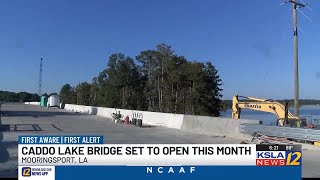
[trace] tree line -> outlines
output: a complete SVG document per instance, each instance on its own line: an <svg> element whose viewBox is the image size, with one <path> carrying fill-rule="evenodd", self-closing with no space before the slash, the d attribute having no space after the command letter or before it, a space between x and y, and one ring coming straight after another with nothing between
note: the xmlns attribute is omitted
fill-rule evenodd
<svg viewBox="0 0 320 180"><path fill-rule="evenodd" d="M122 53L111 54L108 60L106 69L102 70L97 77L93 77L92 82L82 82L74 86L67 84L63 85L60 92L61 99L66 103L107 107L114 108L132 109L159 112L199 115L219 116L222 109L221 94L221 85L222 81L215 66L210 62L191 61L186 59L186 57L175 54L171 47L165 44L158 44L155 49L143 50L134 58L127 56Z"/></svg>
<svg viewBox="0 0 320 180"><path fill-rule="evenodd" d="M9 102L38 102L40 101L40 97L39 95L34 93L34 94L26 92L17 92L19 93L14 92L4 91L0 91L0 101Z"/></svg>

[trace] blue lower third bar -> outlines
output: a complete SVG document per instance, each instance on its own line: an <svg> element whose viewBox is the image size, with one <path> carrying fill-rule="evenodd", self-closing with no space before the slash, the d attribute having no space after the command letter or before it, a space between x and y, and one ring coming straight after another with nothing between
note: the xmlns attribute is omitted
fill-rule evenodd
<svg viewBox="0 0 320 180"><path fill-rule="evenodd" d="M56 135L57 136L47 135L25 135L21 135L19 136L18 137L18 144L102 144L104 143L104 139L103 136L99 136L81 135L77 136L77 135L64 136L60 136Z"/></svg>
<svg viewBox="0 0 320 180"><path fill-rule="evenodd" d="M174 180L181 179L185 180L190 179L198 179L202 178L211 179L232 179L261 180L275 180L280 179L301 180L301 166L261 166L160 166L162 167L156 166L57 166L55 172L56 180L73 179L81 180L90 179L137 179L141 180L143 179L154 180L159 179L164 180Z"/></svg>

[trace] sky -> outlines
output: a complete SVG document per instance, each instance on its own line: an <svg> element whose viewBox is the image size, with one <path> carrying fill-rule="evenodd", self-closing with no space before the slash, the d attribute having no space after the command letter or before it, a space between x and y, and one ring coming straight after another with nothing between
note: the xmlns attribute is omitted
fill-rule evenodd
<svg viewBox="0 0 320 180"><path fill-rule="evenodd" d="M294 98L294 70L292 16L292 8L290 4L280 5L283 0L244 0L235 2L235 0L117 0L48 0L44 1L36 0L23 1L9 0L0 0L0 89L15 92L25 91L34 93L38 92L40 58L43 57L43 74L42 93L59 92L63 84L68 83L74 86L83 81L91 82L93 78L106 68L109 55L120 52L132 57L137 56L141 50L154 49L157 44L165 43L171 46L176 54L185 56L188 60L203 61L210 61L215 65L223 82L222 89L223 99L231 99L234 94L271 99ZM320 3L316 0L304 0L311 7L298 10L300 98L307 99L320 99L320 63L319 59L320 25Z"/></svg>

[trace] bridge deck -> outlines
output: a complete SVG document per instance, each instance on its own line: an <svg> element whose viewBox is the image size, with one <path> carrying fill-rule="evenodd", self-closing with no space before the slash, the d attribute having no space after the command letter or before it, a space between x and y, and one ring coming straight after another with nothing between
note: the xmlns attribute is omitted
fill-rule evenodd
<svg viewBox="0 0 320 180"><path fill-rule="evenodd" d="M186 144L184 143L193 144L207 143L218 144L229 144L240 143L241 139L235 139L220 137L195 134L175 129L171 129L163 127L147 126L141 128L123 124L114 124L110 119L103 117L77 113L59 109L54 109L40 108L39 106L10 103L12 104L2 104L2 111L1 124L10 125L10 132L0 132L0 177L17 177L17 136L23 134L82 134L86 134L103 135L106 143L132 144L136 143L169 144ZM320 177L320 173L318 169L320 166L320 151L303 151L303 177Z"/></svg>

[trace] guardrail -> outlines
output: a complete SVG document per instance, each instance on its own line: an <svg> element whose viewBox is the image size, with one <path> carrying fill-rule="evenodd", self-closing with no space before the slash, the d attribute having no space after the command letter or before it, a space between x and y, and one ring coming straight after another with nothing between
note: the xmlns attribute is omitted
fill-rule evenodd
<svg viewBox="0 0 320 180"><path fill-rule="evenodd" d="M300 128L288 127L270 126L266 125L248 124L241 124L240 127L240 132L244 133L245 134L253 134L254 132L258 132L264 135L277 137L292 138L290 139L301 140L317 142L320 141L320 130L310 129Z"/></svg>

